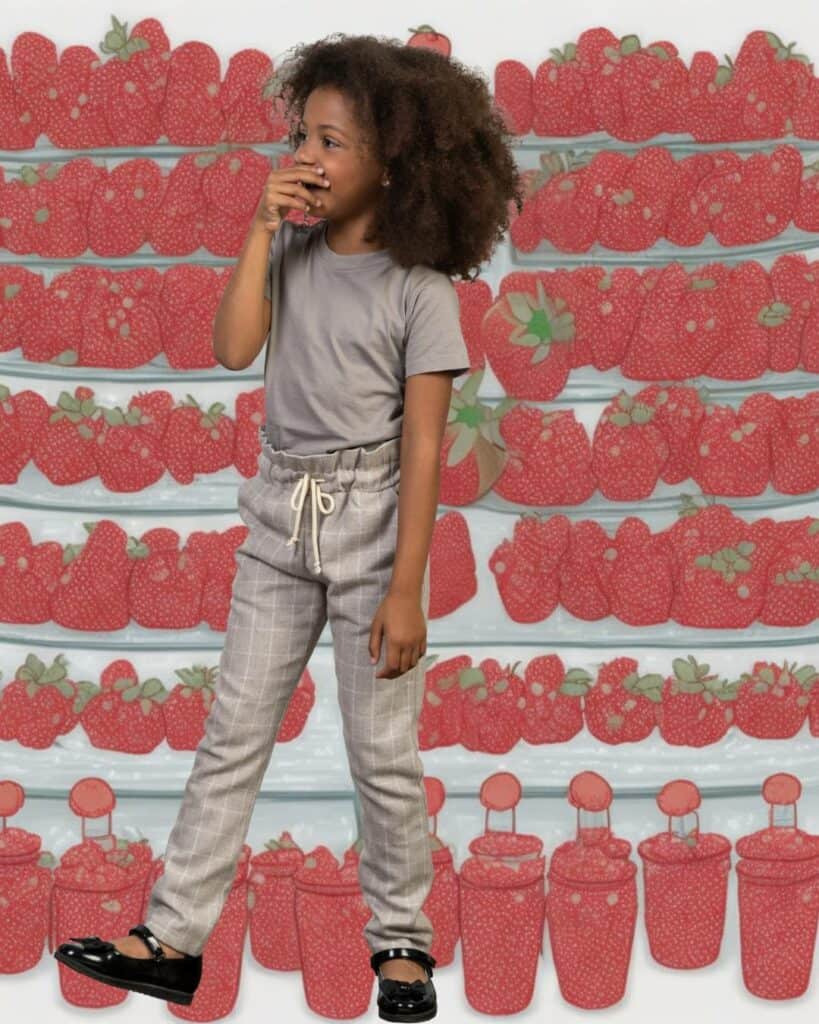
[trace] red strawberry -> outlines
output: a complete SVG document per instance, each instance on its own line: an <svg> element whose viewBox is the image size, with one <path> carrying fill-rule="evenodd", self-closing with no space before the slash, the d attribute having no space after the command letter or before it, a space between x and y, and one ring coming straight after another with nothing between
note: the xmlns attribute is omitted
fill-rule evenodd
<svg viewBox="0 0 819 1024"><path fill-rule="evenodd" d="M461 676L469 678L473 670L471 656L461 655L432 664L438 656L428 656L425 660L431 664L425 671L425 691L418 724L419 748L423 750L451 746L459 742L461 733L463 690L460 684Z"/></svg>
<svg viewBox="0 0 819 1024"><path fill-rule="evenodd" d="M653 421L655 413L654 407L638 401L622 389L617 397L606 406L597 425L592 441L592 468L601 493L610 500L629 501L645 499L653 493L669 453L669 446L662 431Z"/></svg>
<svg viewBox="0 0 819 1024"><path fill-rule="evenodd" d="M42 130L42 125L36 123L31 111L27 109L26 100L15 86L8 64L5 50L0 47L0 136L4 141L4 147L11 151L31 149L35 147L36 141Z"/></svg>
<svg viewBox="0 0 819 1024"><path fill-rule="evenodd" d="M91 249L99 256L127 256L142 248L148 236L149 228L160 205L167 182L155 160L147 158L136 158L122 162L108 171L107 175L98 182L92 194L88 214L88 238Z"/></svg>
<svg viewBox="0 0 819 1024"><path fill-rule="evenodd" d="M651 384L634 394L635 401L653 406L655 410L654 423L662 432L668 444L669 454L661 472L661 479L668 484L680 483L691 477L697 456L696 449L700 427L705 411L704 401L710 397L706 388L697 389L692 386Z"/></svg>
<svg viewBox="0 0 819 1024"><path fill-rule="evenodd" d="M260 428L265 419L265 397L264 386L236 395L235 417L234 464L245 479L256 474L261 449ZM440 502L453 504L445 498L440 498Z"/></svg>
<svg viewBox="0 0 819 1024"><path fill-rule="evenodd" d="M12 395L8 387L0 384L0 483L14 483L18 481L20 472L27 464L31 458L34 439L46 426L51 409L43 397L36 392L27 389Z"/></svg>
<svg viewBox="0 0 819 1024"><path fill-rule="evenodd" d="M197 472L206 473L215 472L232 464L233 454L234 424L230 417L223 414L224 404L216 401L205 411L191 395L187 395L185 400L177 405L170 415L162 441L165 465L174 478L180 483L190 484Z"/></svg>
<svg viewBox="0 0 819 1024"><path fill-rule="evenodd" d="M91 266L79 266L54 276L48 288L44 290L41 301L31 310L31 323L33 330L20 335L22 354L27 361L52 362L58 365L77 366L81 361L82 340L85 324L88 296L99 276L99 269Z"/></svg>
<svg viewBox="0 0 819 1024"><path fill-rule="evenodd" d="M220 96L226 123L226 137L236 144L249 144L277 141L288 131L286 121L274 107L265 91L274 70L270 57L259 49L243 49L231 55L222 85Z"/></svg>
<svg viewBox="0 0 819 1024"><path fill-rule="evenodd" d="M79 719L79 712L74 703L82 688L91 684L70 680L67 675L65 656L60 653L48 667L31 653L23 665L19 666L12 681L6 685L0 694L0 739L10 740L15 739L24 746L36 749L44 749L52 745L58 736L71 732Z"/></svg>
<svg viewBox="0 0 819 1024"><path fill-rule="evenodd" d="M164 433L167 421L174 407L174 399L171 393L163 389L159 389L146 392L136 392L131 398L128 405L129 411L139 412L139 421L144 429L149 432L155 442L160 441Z"/></svg>
<svg viewBox="0 0 819 1024"><path fill-rule="evenodd" d="M11 69L15 92L19 99L19 104L37 128L37 134L46 130L51 111L59 64L56 47L52 39L35 32L24 32L15 36L11 51Z"/></svg>
<svg viewBox="0 0 819 1024"><path fill-rule="evenodd" d="M498 62L495 67L494 76L493 105L501 112L508 131L515 135L525 135L531 130L533 115L533 84L531 71L518 60L506 59Z"/></svg>
<svg viewBox="0 0 819 1024"><path fill-rule="evenodd" d="M770 347L773 334L787 322L788 312L775 299L767 272L757 261L747 261L730 269L728 280L729 305L726 310L730 315L727 340L709 364L707 371L710 376L730 380L750 380L762 375L770 365Z"/></svg>
<svg viewBox="0 0 819 1024"><path fill-rule="evenodd" d="M696 51L692 57L689 74L689 97L686 105L687 115L687 128L696 142L713 142L739 140L742 136L742 116L745 99L731 83L734 77L734 69L729 57L727 65L720 65L716 56L708 51Z"/></svg>
<svg viewBox="0 0 819 1024"><path fill-rule="evenodd" d="M483 368L485 364L482 336L482 321L493 301L492 291L487 281L480 279L472 281L455 281L454 285L458 298L460 327L467 349L471 369Z"/></svg>
<svg viewBox="0 0 819 1024"><path fill-rule="evenodd" d="M503 605L509 617L518 622L538 622L550 616L559 604L559 567L569 541L570 522L565 515L550 516L545 522L537 513L524 513L515 522L512 541L504 540L492 552L489 562Z"/></svg>
<svg viewBox="0 0 819 1024"><path fill-rule="evenodd" d="M439 517L434 526L429 556L430 592L428 618L433 619L449 614L472 599L477 592L476 566L467 521L459 511L450 511Z"/></svg>
<svg viewBox="0 0 819 1024"><path fill-rule="evenodd" d="M533 105L532 130L537 136L581 136L598 130L600 125L593 109L588 90L587 78L583 73L577 54L577 45L570 41L562 49L554 48L550 50L552 57L540 63L535 74L531 92Z"/></svg>
<svg viewBox="0 0 819 1024"><path fill-rule="evenodd" d="M172 749L183 750L195 750L204 735L206 718L210 712L215 695L214 686L217 668L209 669L202 665L194 665L193 667L174 670L181 680L172 688L163 704L163 711L167 742Z"/></svg>
<svg viewBox="0 0 819 1024"><path fill-rule="evenodd" d="M504 399L493 407L479 402L477 396L484 371L479 370L469 375L461 388L453 387L450 411L442 442L440 457L441 467L439 497L441 503L451 505L464 505L479 499L494 486L507 460L506 447L498 428L499 421L516 402L512 399Z"/></svg>
<svg viewBox="0 0 819 1024"><path fill-rule="evenodd" d="M115 275L101 270L94 285L88 293L80 363L85 365L111 367L126 369L142 366L156 357L163 350L158 319L159 294L162 287L162 276L155 268L147 267L119 271Z"/></svg>
<svg viewBox="0 0 819 1024"><path fill-rule="evenodd" d="M794 521L780 521L776 523L777 547L768 565L765 600L757 618L766 625L795 627L812 624L819 616L819 520L810 515Z"/></svg>
<svg viewBox="0 0 819 1024"><path fill-rule="evenodd" d="M574 337L572 345L572 367L591 365L602 372L620 366L624 359L645 299L642 275L633 267L618 267L612 268L592 265L573 269L568 275L569 300L574 321ZM553 277L553 289L556 294L562 293L565 279L559 270Z"/></svg>
<svg viewBox="0 0 819 1024"><path fill-rule="evenodd" d="M725 735L734 717L733 703L737 696L737 683L729 684L714 674L708 674L710 665L698 663L691 654L687 659L673 658L674 675L665 679L662 690L662 700L657 709L659 730L664 740L669 744L701 747L718 741Z"/></svg>
<svg viewBox="0 0 819 1024"><path fill-rule="evenodd" d="M90 395L81 394L87 389L76 388L73 396L65 391L60 393L57 406L33 442L32 459L37 468L53 483L60 485L76 483L98 476L97 451L98 447L97 438L104 428L101 409Z"/></svg>
<svg viewBox="0 0 819 1024"><path fill-rule="evenodd" d="M55 76L45 131L51 144L64 149L87 149L109 147L113 143L105 118L104 104L95 83L99 61L94 51L85 45L72 45L62 51Z"/></svg>
<svg viewBox="0 0 819 1024"><path fill-rule="evenodd" d="M596 482L592 469L592 456L589 439L584 426L576 421L573 408L546 412L538 408L519 404L503 416L499 427L509 455L503 472L494 485L495 492L508 501L537 506L582 504L596 491Z"/></svg>
<svg viewBox="0 0 819 1024"><path fill-rule="evenodd" d="M668 620L674 590L674 576L673 555L667 538L662 535L654 536L645 522L637 516L628 516L619 524L614 538L604 552L598 570L601 585L607 597L610 611L620 621L636 627L664 623ZM649 565L652 571L645 572Z"/></svg>
<svg viewBox="0 0 819 1024"><path fill-rule="evenodd" d="M596 682L584 699L584 713L587 727L594 737L610 744L641 741L652 733L657 723L657 706L660 702L663 677L656 674L639 675L637 662L633 658L619 657L601 665Z"/></svg>
<svg viewBox="0 0 819 1024"><path fill-rule="evenodd" d="M583 712L580 697L586 693L591 679L582 669L572 669L567 672L559 655L551 654L532 658L527 664L524 675L524 702L520 712L520 738L532 745L567 741L581 731L583 724Z"/></svg>
<svg viewBox="0 0 819 1024"><path fill-rule="evenodd" d="M315 703L315 684L308 670L306 668L290 698L277 733L277 742L287 742L293 740L302 733L310 711Z"/></svg>
<svg viewBox="0 0 819 1024"><path fill-rule="evenodd" d="M204 152L184 154L172 168L168 176L160 205L148 226L148 240L157 254L173 256L189 255L201 246L205 222L206 199L202 190L202 177L206 168L216 159L215 154Z"/></svg>
<svg viewBox="0 0 819 1024"><path fill-rule="evenodd" d="M771 480L774 490L781 494L804 494L819 488L819 458L816 453L819 446L819 392L814 391L804 396L788 396L777 400L777 416L770 433L771 455Z"/></svg>
<svg viewBox="0 0 819 1024"><path fill-rule="evenodd" d="M537 169L530 169L518 173L517 193L515 198L510 198L507 202L507 212L509 220L509 237L513 246L521 252L532 252L538 247L543 237L540 221L536 209L534 198L541 176Z"/></svg>
<svg viewBox="0 0 819 1024"><path fill-rule="evenodd" d="M463 690L461 733L461 743L469 750L496 754L507 753L515 746L520 736L520 711L519 702L523 697L524 690L523 681L515 670L519 662L504 668L495 659L487 658L482 660L478 666L460 674L460 685Z"/></svg>
<svg viewBox="0 0 819 1024"><path fill-rule="evenodd" d="M236 560L236 550L246 539L249 530L243 523L224 531L195 531L189 535L187 549L198 555L205 564L207 575L203 585L200 615L200 621L207 624L213 631L226 631L232 595L233 583L237 569Z"/></svg>
<svg viewBox="0 0 819 1024"><path fill-rule="evenodd" d="M771 432L778 419L777 401L773 396L763 392L747 396L737 410L709 402L705 407L696 447L697 456L690 474L705 493L723 496L750 496L762 494L767 488L771 475Z"/></svg>
<svg viewBox="0 0 819 1024"><path fill-rule="evenodd" d="M684 130L687 123L687 105L689 93L689 73L675 46L667 40L656 41L638 49L624 52L624 40L620 42L620 74L613 77L621 92L621 101L624 118L623 124L617 126L617 137L629 141L647 140L663 132L677 133Z"/></svg>
<svg viewBox="0 0 819 1024"><path fill-rule="evenodd" d="M114 521L105 519L83 524L90 535L84 544L66 545L63 558L65 566L51 599L51 618L67 628L94 631L122 629L130 623L127 598L132 562L126 550L126 534Z"/></svg>
<svg viewBox="0 0 819 1024"><path fill-rule="evenodd" d="M603 581L603 563L606 551L610 548L611 540L598 522L591 520L582 520L570 525L568 544L559 565L559 599L565 609L577 618L588 621L595 621L610 614L610 607Z"/></svg>
<svg viewBox="0 0 819 1024"><path fill-rule="evenodd" d="M714 168L714 159L709 152L696 152L677 160L675 185L668 202L664 237L675 245L689 247L700 245L705 239L710 229L709 214L708 209L700 205L697 198L697 192L701 182Z"/></svg>
<svg viewBox="0 0 819 1024"><path fill-rule="evenodd" d="M622 161L616 183L605 188L600 204L597 234L600 244L617 251L638 251L649 248L664 235L670 201L676 190L677 174L675 161L667 149L657 146L650 146L640 150L630 159L620 152L615 159ZM592 173L591 166L587 173Z"/></svg>
<svg viewBox="0 0 819 1024"><path fill-rule="evenodd" d="M211 46L199 41L189 41L173 49L168 65L166 91L160 115L165 134L170 144L184 146L208 146L219 142L224 138L225 116L220 102L221 74L219 56Z"/></svg>
<svg viewBox="0 0 819 1024"><path fill-rule="evenodd" d="M737 296L729 289L730 269L719 264L710 264L690 274L679 261L673 261L662 268L648 289L634 329L630 334L628 350L622 362L622 372L625 377L638 380L664 379L681 380L709 372L709 367L723 348L729 344L731 318Z"/></svg>
<svg viewBox="0 0 819 1024"><path fill-rule="evenodd" d="M0 268L0 292L3 296L2 313L0 317L0 351L7 352L30 344L32 337L36 332L32 330L40 316L45 296L45 282L43 276L24 267L6 264ZM0 208L3 204L3 186L0 182Z"/></svg>
<svg viewBox="0 0 819 1024"><path fill-rule="evenodd" d="M809 231L813 232L819 230L819 160L815 160L803 166L797 202L793 217L794 225L804 231ZM817 88L817 106L819 109L819 88Z"/></svg>
<svg viewBox="0 0 819 1024"><path fill-rule="evenodd" d="M764 322L769 328L769 367L776 372L791 372L799 367L802 338L817 298L817 276L803 253L782 253L774 261L768 273L773 301L763 312Z"/></svg>
<svg viewBox="0 0 819 1024"><path fill-rule="evenodd" d="M202 178L202 191L207 202L205 226L202 235L202 242L211 253L223 256L233 256L240 251L250 222L258 205L260 195L270 170L270 162L268 158L250 149L233 149L222 154L205 169Z"/></svg>
<svg viewBox="0 0 819 1024"><path fill-rule="evenodd" d="M7 623L47 623L51 618L50 597L63 566L63 548L57 541L46 541L32 545L30 533L23 523L12 521L0 524L0 621Z"/></svg>
<svg viewBox="0 0 819 1024"><path fill-rule="evenodd" d="M196 627L201 619L201 602L207 567L201 556L187 547L179 551L179 536L175 531L163 528L156 528L146 531L131 549L131 555L135 560L128 585L128 600L132 619L146 628L182 629Z"/></svg>
<svg viewBox="0 0 819 1024"><path fill-rule="evenodd" d="M186 264L179 264L164 271L159 316L163 349L169 366L175 369L193 369L210 368L217 365L213 350L212 331L214 318L229 277L228 272L220 273L209 267Z"/></svg>
<svg viewBox="0 0 819 1024"><path fill-rule="evenodd" d="M106 489L117 492L135 492L147 488L164 476L165 470L160 443L147 427L142 426L140 410L130 410L125 414L119 406L103 411L104 425L98 436L97 462L101 482Z"/></svg>
<svg viewBox="0 0 819 1024"><path fill-rule="evenodd" d="M808 56L792 52L795 42L786 46L773 32L758 30L747 34L737 55L734 65L734 75L730 87L744 97L745 102L741 112L742 134L735 137L741 139L768 139L781 137L791 130L790 116L793 106L794 91L798 78L810 79L812 67Z"/></svg>
<svg viewBox="0 0 819 1024"><path fill-rule="evenodd" d="M526 205L532 204L541 239L545 237L558 251L571 253L586 252L596 240L600 205L600 198L597 190L600 176L596 171L604 159L602 150L591 155L583 154L576 157L570 150L565 156L559 153L543 153L540 158L542 169L531 184L532 194Z"/></svg>
<svg viewBox="0 0 819 1024"><path fill-rule="evenodd" d="M80 722L93 746L103 749L134 753L148 753L155 749L165 737L163 702L167 697L167 691L159 679L151 678L140 683L135 671L131 667L109 685L101 688L85 703L80 716Z"/></svg>
<svg viewBox="0 0 819 1024"><path fill-rule="evenodd" d="M739 681L735 713L737 726L747 735L759 738L779 739L792 737L798 733L805 721L814 683L819 676L811 664L797 670L795 661L790 665L784 660L782 667L772 662L756 661L752 673L742 673Z"/></svg>
<svg viewBox="0 0 819 1024"><path fill-rule="evenodd" d="M720 208L711 216L711 229L718 241L725 246L755 243L775 237L788 228L793 218L802 170L802 161L798 150L793 146L781 145L770 153L753 153L741 163L741 169L735 172L731 188Z"/></svg>

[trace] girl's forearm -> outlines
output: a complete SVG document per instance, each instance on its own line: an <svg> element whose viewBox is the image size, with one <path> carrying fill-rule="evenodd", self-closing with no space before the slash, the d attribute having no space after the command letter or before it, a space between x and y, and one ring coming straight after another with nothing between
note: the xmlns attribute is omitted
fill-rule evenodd
<svg viewBox="0 0 819 1024"><path fill-rule="evenodd" d="M244 369L253 362L263 346L270 328L271 304L264 294L268 254L274 235L254 221L248 233L232 275L224 291L214 320L212 334L214 355L218 362L230 370Z"/></svg>

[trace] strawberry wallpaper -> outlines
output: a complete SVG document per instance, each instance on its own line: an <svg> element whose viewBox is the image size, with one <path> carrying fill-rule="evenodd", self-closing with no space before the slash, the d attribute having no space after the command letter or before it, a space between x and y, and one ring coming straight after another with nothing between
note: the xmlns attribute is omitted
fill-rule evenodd
<svg viewBox="0 0 819 1024"><path fill-rule="evenodd" d="M436 928L432 956L455 977L466 1008L495 1016L525 1011L548 976L560 1005L584 1010L618 1006L635 989L634 942L644 937L654 964L683 971L728 963L745 1001L803 1000L809 990L819 911L819 385L819 268L811 257L819 231L819 47L786 43L771 29L748 30L731 55L711 52L704 21L696 52L684 58L673 43L589 26L568 43L544 35L541 60L498 59L492 73L494 99L512 130L527 201L479 280L455 283L472 369L456 381L441 456L440 506L433 534L426 691L419 724L435 877L425 908ZM219 689L218 668L243 526L236 512L236 487L255 472L264 407L262 357L245 372L227 372L213 357L210 327L270 167L292 164L283 110L265 86L276 64L261 48L217 53L214 35L179 43L155 16L128 23L113 16L99 43L60 46L36 30L0 38L0 936L0 985L35 969L68 935L120 936L141 919L193 757ZM271 993L285 972L298 972L305 1006L327 1018L364 1014L374 991L361 929L369 914L357 880L357 804L346 769L328 626L291 700L196 999L172 1014L205 1021L236 1013L245 954L268 972ZM74 1007L115 1006L129 995L59 967L59 1000ZM332 976L314 970L342 936L353 964L340 1011ZM405 43L452 53L452 39L430 24L416 24Z"/></svg>

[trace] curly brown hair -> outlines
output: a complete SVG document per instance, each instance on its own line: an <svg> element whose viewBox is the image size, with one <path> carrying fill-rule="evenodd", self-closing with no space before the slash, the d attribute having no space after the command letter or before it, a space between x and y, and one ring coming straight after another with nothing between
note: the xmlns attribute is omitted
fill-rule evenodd
<svg viewBox="0 0 819 1024"><path fill-rule="evenodd" d="M524 203L523 183L509 142L513 139L500 110L496 108L485 76L430 48L408 46L399 40L365 35L335 34L291 49L293 56L281 62L264 85L264 96L280 96L290 129L288 137L293 148L308 96L315 87L337 88L351 104L362 138L380 164L385 166L393 187L383 190L374 213L373 230L396 262L406 268L420 263L467 280L477 279L481 262L488 260L509 226L509 201L513 199L519 213Z"/></svg>

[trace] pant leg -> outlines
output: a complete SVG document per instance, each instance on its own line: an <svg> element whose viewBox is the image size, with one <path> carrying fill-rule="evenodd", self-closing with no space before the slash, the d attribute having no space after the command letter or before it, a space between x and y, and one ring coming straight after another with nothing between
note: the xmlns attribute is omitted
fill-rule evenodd
<svg viewBox="0 0 819 1024"><path fill-rule="evenodd" d="M216 924L229 893L258 792L274 746L274 740L292 694L315 647L327 619L325 585L319 580L302 575L303 557L297 549L286 545L290 530L290 491L257 475L239 487L239 513L250 532L236 553L237 565L214 702L185 787L183 799L166 848L163 872L151 891L145 922L161 940L186 953L199 954Z"/></svg>
<svg viewBox="0 0 819 1024"><path fill-rule="evenodd" d="M345 504L339 528L344 530L345 544L339 561L328 559L327 607L332 633L343 732L351 774L360 803L363 846L359 863L359 881L372 914L363 931L371 952L404 945L429 952L433 936L432 923L422 909L434 879L422 761L419 753L417 730L423 697L425 675L421 661L399 677L376 679L386 660L386 639L382 636L381 657L375 665L370 661L369 638L373 617L389 586L394 558L397 523L397 494L390 485L381 491L360 493ZM425 619L429 608L429 564L427 560L420 599Z"/></svg>

